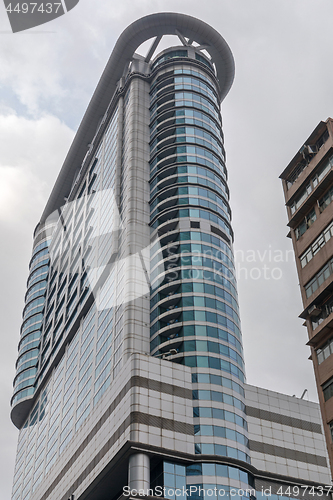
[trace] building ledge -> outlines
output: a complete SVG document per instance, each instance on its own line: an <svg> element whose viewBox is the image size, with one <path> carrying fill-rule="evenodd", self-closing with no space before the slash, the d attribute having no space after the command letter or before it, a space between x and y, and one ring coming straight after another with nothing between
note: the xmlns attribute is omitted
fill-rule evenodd
<svg viewBox="0 0 333 500"><path fill-rule="evenodd" d="M320 342L327 336L332 334L333 330L333 314L332 312L314 331L314 335L308 340L307 345L314 347L317 347Z"/></svg>

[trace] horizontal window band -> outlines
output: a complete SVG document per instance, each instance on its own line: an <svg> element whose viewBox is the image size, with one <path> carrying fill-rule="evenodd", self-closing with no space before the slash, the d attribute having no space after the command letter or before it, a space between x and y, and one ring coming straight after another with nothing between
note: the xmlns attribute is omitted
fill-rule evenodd
<svg viewBox="0 0 333 500"><path fill-rule="evenodd" d="M52 492L57 486L86 448L116 408L124 398L127 392L133 387L142 387L185 398L186 399L192 399L192 391L173 385L137 376L133 376L116 397L101 418L96 424L53 482L41 498L39 500L44 500L48 499ZM96 466L101 461L104 456L131 424L135 423L139 423L191 435L194 435L194 429L193 425L188 424L138 412L132 412L118 428L88 466L81 474L73 486L75 490Z"/></svg>
<svg viewBox="0 0 333 500"><path fill-rule="evenodd" d="M325 457L286 448L282 447L259 442L255 441L250 441L249 446L250 450L256 452L276 456L282 457L287 459L315 465L323 467L327 467L327 462Z"/></svg>
<svg viewBox="0 0 333 500"><path fill-rule="evenodd" d="M320 434L322 434L321 424L319 424L280 414L261 409L256 408L248 406L246 408L246 412L248 416L260 419L285 425Z"/></svg>

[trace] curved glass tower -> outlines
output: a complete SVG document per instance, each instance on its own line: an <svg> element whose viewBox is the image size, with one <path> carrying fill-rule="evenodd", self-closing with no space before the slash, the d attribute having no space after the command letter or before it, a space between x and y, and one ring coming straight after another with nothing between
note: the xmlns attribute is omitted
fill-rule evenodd
<svg viewBox="0 0 333 500"><path fill-rule="evenodd" d="M233 235L220 105L232 85L234 70L232 53L220 34L202 21L182 14L160 13L140 19L128 27L119 38L82 121L35 232L12 400L12 421L20 428L12 500L111 500L135 495L132 490L142 490L150 496L163 496L172 500L190 495L194 500L204 498L203 490L214 490L213 498L253 496L258 470L251 464L245 403L245 376L233 253ZM154 56L163 35L177 35L177 43ZM145 58L134 51L149 38L153 42ZM268 452L255 435L256 457ZM252 417L268 416L251 406Z"/></svg>
<svg viewBox="0 0 333 500"><path fill-rule="evenodd" d="M187 46L168 49L157 57L151 66L155 71L150 90L150 224L157 241L151 250L151 353L192 368L194 394L195 453L226 456L249 462L249 456L246 417L244 413L244 367L232 246L231 215L220 109L219 86L212 63L194 47ZM207 383L227 388L227 393L206 391ZM207 407L207 403L215 400L222 404Z"/></svg>

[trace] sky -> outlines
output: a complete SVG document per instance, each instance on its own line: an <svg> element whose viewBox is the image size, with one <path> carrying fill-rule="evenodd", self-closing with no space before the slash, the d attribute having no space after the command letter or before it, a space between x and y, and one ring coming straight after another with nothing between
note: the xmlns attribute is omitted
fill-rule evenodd
<svg viewBox="0 0 333 500"><path fill-rule="evenodd" d="M332 77L333 73L331 40L333 5L331 0L211 0L147 0L97 1L81 0L72 11L48 24L20 33L12 34L4 6L0 5L0 275L0 326L2 361L0 365L0 500L8 500L10 496L18 431L9 420L10 402L33 231L38 221L77 128L118 36L132 22L142 16L156 12L177 11L200 18L219 31L231 47L236 63L235 81L222 106L236 253L239 279L238 285L248 383L299 397L307 389L306 399L316 400L314 377L307 345L307 332L298 316L302 310L298 280L286 227L287 219L281 183L278 177L320 121L333 115Z"/></svg>

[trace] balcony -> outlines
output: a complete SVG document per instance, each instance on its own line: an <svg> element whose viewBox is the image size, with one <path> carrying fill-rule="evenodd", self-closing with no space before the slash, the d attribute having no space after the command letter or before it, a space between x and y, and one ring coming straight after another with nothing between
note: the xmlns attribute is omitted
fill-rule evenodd
<svg viewBox="0 0 333 500"><path fill-rule="evenodd" d="M322 196L333 181L333 155L327 157L315 174L310 175L305 179L306 183L306 187L296 196L299 191L295 192L293 196L287 201L287 204L290 208L290 218L288 226L294 229L299 224L309 211ZM329 153L331 154L333 150L331 147Z"/></svg>
<svg viewBox="0 0 333 500"><path fill-rule="evenodd" d="M293 197L305 180L316 167L332 146L332 139L329 135L327 126L327 122L320 122L316 128L280 176L285 182L286 193L286 200L290 199Z"/></svg>
<svg viewBox="0 0 333 500"><path fill-rule="evenodd" d="M320 308L316 308L315 311L316 315L312 315L310 318L313 330L313 334L307 344L316 348L325 338L332 335L333 331L333 299L331 299L329 303L325 305Z"/></svg>

